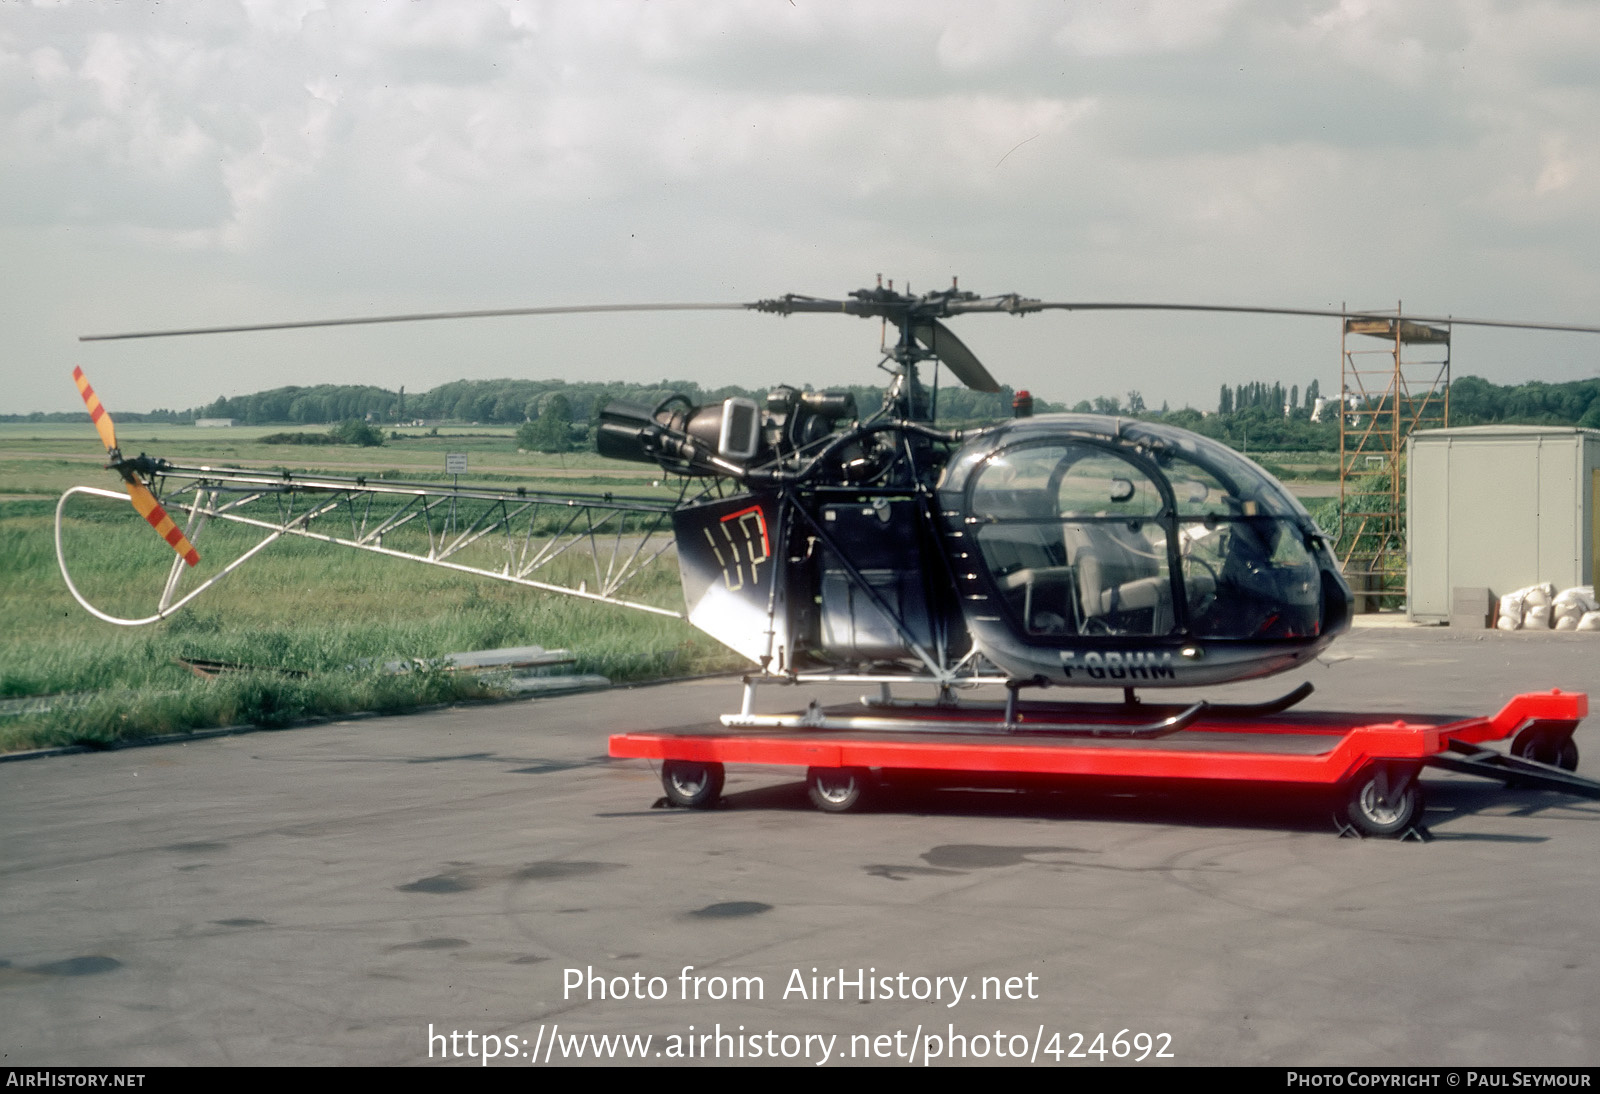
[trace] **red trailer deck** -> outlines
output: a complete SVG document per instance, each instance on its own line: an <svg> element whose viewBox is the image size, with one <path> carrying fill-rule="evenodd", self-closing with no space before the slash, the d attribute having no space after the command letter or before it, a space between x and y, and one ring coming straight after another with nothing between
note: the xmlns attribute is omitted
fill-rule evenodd
<svg viewBox="0 0 1600 1094"><path fill-rule="evenodd" d="M1278 711L1253 717L1229 708L1030 703L1023 707L887 705L862 715L860 707L784 716L729 716L744 725L699 731L618 734L609 739L612 757L660 760L668 800L679 806L706 808L719 798L725 763L806 767L812 800L829 812L856 808L884 772L949 773L955 786L963 773L1199 780L1300 785L1340 792L1345 817L1364 835L1403 835L1419 828L1422 805L1416 774L1428 765L1600 798L1600 784L1570 774L1578 762L1572 731L1589 712L1586 694L1554 691L1518 695L1492 716L1474 717ZM1483 746L1515 736L1510 755Z"/></svg>

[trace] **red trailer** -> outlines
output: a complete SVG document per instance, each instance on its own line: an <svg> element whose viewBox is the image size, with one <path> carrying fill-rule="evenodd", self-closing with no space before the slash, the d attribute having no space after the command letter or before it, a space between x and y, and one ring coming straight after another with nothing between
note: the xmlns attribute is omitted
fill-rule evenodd
<svg viewBox="0 0 1600 1094"><path fill-rule="evenodd" d="M1150 704L1017 703L1014 690L1005 704L922 705L890 702L865 708L812 708L796 715L729 715L719 730L617 734L610 738L610 756L659 760L668 803L706 809L720 798L726 763L805 767L811 800L824 811L844 812L861 806L881 781L901 773L931 775L953 787L974 776L1054 776L1207 781L1301 786L1334 794L1340 819L1362 835L1421 835L1422 796L1416 777L1426 765L1600 799L1600 784L1572 774L1578 759L1572 731L1588 713L1587 694L1556 691L1518 695L1492 716L1472 717L1285 711L1309 691L1309 685L1276 703L1251 706L1194 704L1183 708ZM1512 739L1509 753L1488 748L1486 743Z"/></svg>

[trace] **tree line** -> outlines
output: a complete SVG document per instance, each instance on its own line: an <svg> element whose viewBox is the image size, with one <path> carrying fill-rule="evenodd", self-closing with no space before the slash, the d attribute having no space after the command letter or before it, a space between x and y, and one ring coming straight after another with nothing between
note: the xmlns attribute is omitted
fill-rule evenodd
<svg viewBox="0 0 1600 1094"><path fill-rule="evenodd" d="M289 423L307 425L335 423L355 418L386 424L416 421L508 425L536 422L559 400L561 409L573 422L595 421L606 404L617 399L651 408L676 393L701 406L732 397L746 397L763 404L767 392L731 385L708 389L692 382L665 380L655 384L504 379L450 382L421 393L348 385L279 388L242 396L222 397L191 412L192 417L231 418L248 425ZM938 392L939 418L957 421L991 419L1011 416L1012 390L984 394L958 387L944 387ZM865 414L881 404L882 388L854 385L850 389ZM1054 404L1044 404L1049 409L1065 409Z"/></svg>
<svg viewBox="0 0 1600 1094"><path fill-rule="evenodd" d="M450 382L418 394L360 385L290 386L217 400L188 410L159 409L143 413L117 411L119 420L188 424L199 418L230 418L247 425L333 426L356 419L382 426L411 422L513 425L537 423L545 414L569 424L573 444L579 443L606 403L616 399L650 407L679 392L700 405L739 395L763 403L767 393L732 385L708 389L692 382L664 380L654 384L501 379ZM1338 401L1330 396L1324 422L1309 421L1320 387L1314 379L1303 388L1274 381L1221 385L1216 412L1149 407L1138 390L1066 404L1035 398L1036 414L1063 410L1126 415L1167 421L1242 448L1287 450L1336 450ZM1451 425L1507 423L1600 428L1600 378L1558 383L1533 382L1498 386L1474 375L1455 379L1449 391ZM1014 393L1009 386L989 395L949 384L938 391L938 420L956 425L1010 418ZM0 414L3 422L86 422L85 412ZM881 387L851 386L863 415L881 405Z"/></svg>

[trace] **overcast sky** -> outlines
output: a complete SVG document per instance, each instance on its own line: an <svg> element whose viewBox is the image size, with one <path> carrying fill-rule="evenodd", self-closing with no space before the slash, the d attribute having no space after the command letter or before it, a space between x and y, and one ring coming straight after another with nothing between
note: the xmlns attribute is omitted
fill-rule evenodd
<svg viewBox="0 0 1600 1094"><path fill-rule="evenodd" d="M458 378L691 379L708 385L873 382L878 325L840 317L728 313L515 319L80 345L84 333L374 313L575 303L751 300L792 291L834 297L883 275L915 289L944 285L1061 299L1365 307L1600 324L1600 3L1468 0L1066 0L1052 3L826 2L815 0L571 2L234 0L0 5L0 413L76 408L71 368L81 363L112 410L181 407L283 384L373 383L416 391ZM1339 383L1337 321L1056 314L966 317L956 329L1001 381L1067 401L1140 389L1149 402L1213 408L1221 382ZM1586 378L1600 372L1600 336L1456 332L1454 371L1502 382Z"/></svg>

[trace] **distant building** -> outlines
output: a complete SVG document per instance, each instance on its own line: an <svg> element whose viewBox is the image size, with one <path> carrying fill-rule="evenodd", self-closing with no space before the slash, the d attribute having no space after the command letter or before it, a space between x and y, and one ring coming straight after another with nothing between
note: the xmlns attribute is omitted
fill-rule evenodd
<svg viewBox="0 0 1600 1094"><path fill-rule="evenodd" d="M237 419L231 418L197 418L194 423L197 428L232 428L235 424Z"/></svg>

